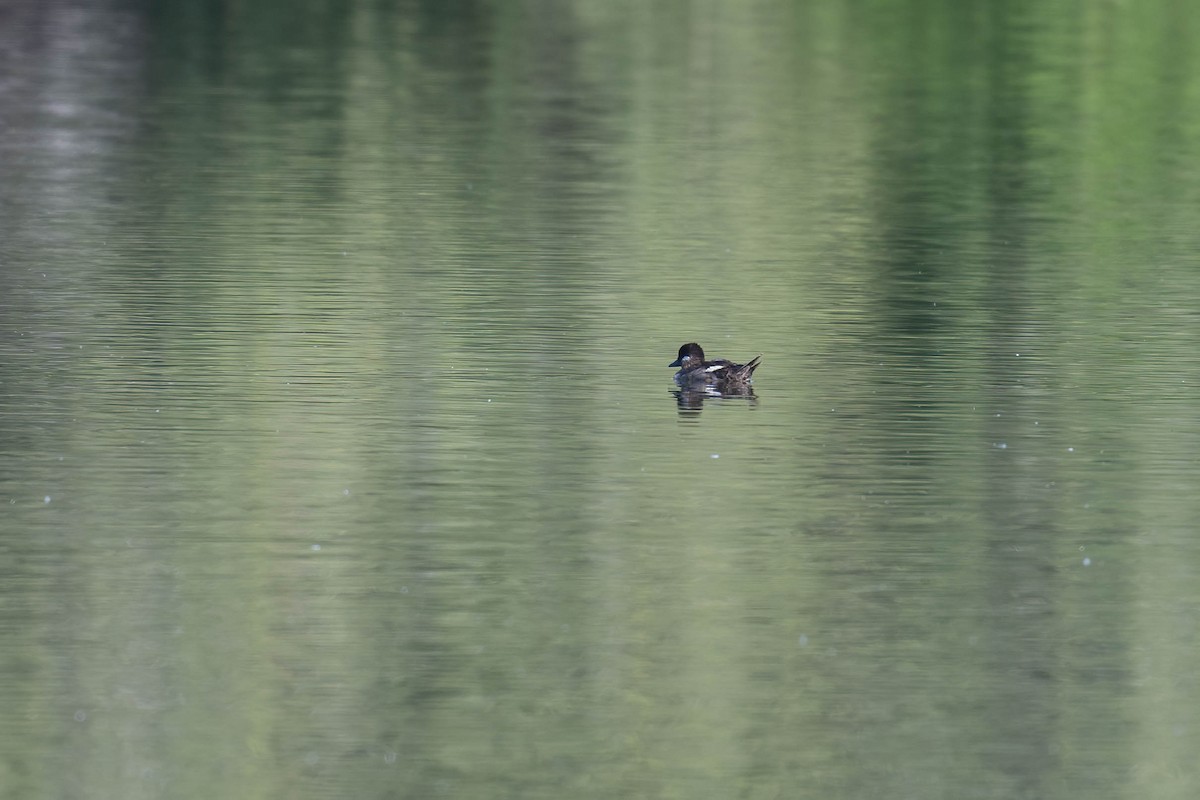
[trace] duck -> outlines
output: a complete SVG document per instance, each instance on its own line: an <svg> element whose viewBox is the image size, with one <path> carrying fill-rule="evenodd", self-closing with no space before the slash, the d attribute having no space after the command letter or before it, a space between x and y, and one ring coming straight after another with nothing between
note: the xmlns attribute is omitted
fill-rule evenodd
<svg viewBox="0 0 1200 800"><path fill-rule="evenodd" d="M719 390L734 390L750 386L754 372L760 363L761 355L755 357L747 363L739 364L721 359L706 362L703 350L698 343L692 342L680 346L677 359L667 366L680 368L674 376L675 382L682 387L714 387Z"/></svg>

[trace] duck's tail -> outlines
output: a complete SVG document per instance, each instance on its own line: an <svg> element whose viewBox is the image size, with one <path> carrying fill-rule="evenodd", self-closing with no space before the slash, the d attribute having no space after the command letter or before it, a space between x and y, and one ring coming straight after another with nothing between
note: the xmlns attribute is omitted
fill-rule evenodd
<svg viewBox="0 0 1200 800"><path fill-rule="evenodd" d="M759 365L762 356L760 354L744 365L742 367L739 372L747 378L751 378L755 370Z"/></svg>

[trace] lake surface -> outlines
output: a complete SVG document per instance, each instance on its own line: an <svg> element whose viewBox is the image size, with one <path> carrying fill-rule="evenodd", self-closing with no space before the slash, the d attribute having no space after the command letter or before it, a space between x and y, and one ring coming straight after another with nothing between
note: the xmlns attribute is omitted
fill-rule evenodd
<svg viewBox="0 0 1200 800"><path fill-rule="evenodd" d="M1195 798L1200 792L1200 224L1200 22L1189 4L679 3L87 3L10 3L0 37L0 371L0 793L9 798ZM763 357L752 398L677 398L667 364L693 339L715 358Z"/></svg>

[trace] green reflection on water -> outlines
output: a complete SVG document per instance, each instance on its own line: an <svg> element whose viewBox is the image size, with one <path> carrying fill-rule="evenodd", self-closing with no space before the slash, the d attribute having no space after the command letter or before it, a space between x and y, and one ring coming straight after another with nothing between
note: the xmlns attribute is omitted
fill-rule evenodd
<svg viewBox="0 0 1200 800"><path fill-rule="evenodd" d="M28 67L0 102L25 110L4 132L6 231L0 275L0 483L9 581L0 597L0 695L11 714L0 781L18 796L776 796L1193 797L1196 410L1195 97L1188 10L1176 4L987 7L573 3L379 6L170 5L145 15L115 7L14 17L14 32L44 24L42 45L20 44ZM714 400L682 415L669 391L669 359L689 339L721 358L763 356L757 403Z"/></svg>

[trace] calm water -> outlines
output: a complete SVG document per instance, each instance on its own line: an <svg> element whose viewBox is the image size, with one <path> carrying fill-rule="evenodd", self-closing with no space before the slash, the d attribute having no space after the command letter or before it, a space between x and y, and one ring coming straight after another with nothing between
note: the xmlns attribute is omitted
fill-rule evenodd
<svg viewBox="0 0 1200 800"><path fill-rule="evenodd" d="M1200 171L1200 24L1186 3L999 5L815 3L394 3L131 4L108 2L10 3L0 30L0 701L0 784L4 797L523 798L1195 798L1200 791L1200 400ZM763 353L754 398L677 402L666 365L688 340L735 361Z"/></svg>

